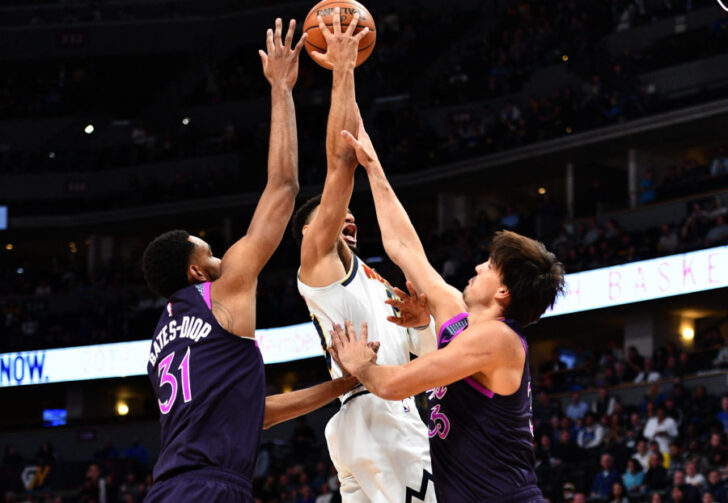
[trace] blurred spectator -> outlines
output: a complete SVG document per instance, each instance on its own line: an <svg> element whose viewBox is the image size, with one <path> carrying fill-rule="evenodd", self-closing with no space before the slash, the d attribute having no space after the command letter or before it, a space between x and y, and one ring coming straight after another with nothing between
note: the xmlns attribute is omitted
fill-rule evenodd
<svg viewBox="0 0 728 503"><path fill-rule="evenodd" d="M634 380L634 384L649 383L653 383L660 380L661 376L659 372L655 370L652 358L645 358L644 365L644 369L639 372L636 376Z"/></svg>
<svg viewBox="0 0 728 503"><path fill-rule="evenodd" d="M148 466L149 460L149 454L147 450L144 446L140 444L140 441L138 437L135 437L132 441L131 445L124 450L124 457L128 459L133 459L137 463L139 467L144 467Z"/></svg>
<svg viewBox="0 0 728 503"><path fill-rule="evenodd" d="M101 449L96 452L95 457L98 460L116 460L119 456L119 452L117 448L113 445L110 437L105 437L103 445Z"/></svg>
<svg viewBox="0 0 728 503"><path fill-rule="evenodd" d="M719 503L726 503L727 499L727 495L726 488L725 484L720 480L720 474L718 470L711 470L708 475L708 479L706 487L706 492L710 493L715 501Z"/></svg>
<svg viewBox="0 0 728 503"><path fill-rule="evenodd" d="M627 468L622 477L622 481L628 493L636 493L640 492L644 476L644 472L642 466L635 458L632 458L627 461Z"/></svg>
<svg viewBox="0 0 728 503"><path fill-rule="evenodd" d="M716 216L715 224L708 232L705 239L705 245L708 246L720 245L725 244L728 239L728 225L723 214Z"/></svg>
<svg viewBox="0 0 728 503"><path fill-rule="evenodd" d="M685 503L700 503L700 492L693 486L687 483L684 471L679 470L674 473L672 489L677 489L680 491L682 499Z"/></svg>
<svg viewBox="0 0 728 503"><path fill-rule="evenodd" d="M723 346L720 349L716 357L713 361L713 365L720 368L728 368L728 337L725 337Z"/></svg>
<svg viewBox="0 0 728 503"><path fill-rule="evenodd" d="M725 174L728 174L728 157L726 154L725 148L721 147L718 151L718 154L715 159L711 162L710 169L710 176L717 176Z"/></svg>
<svg viewBox="0 0 728 503"><path fill-rule="evenodd" d="M613 468L613 460L611 455L607 454L603 454L600 459L600 470L595 477L591 488L590 497L597 499L607 499L611 493L612 487L615 483L619 483L620 479L619 473Z"/></svg>
<svg viewBox="0 0 728 503"><path fill-rule="evenodd" d="M667 471L662 464L662 458L660 454L654 453L650 456L649 461L648 468L643 479L643 489L648 492L662 492L668 485Z"/></svg>
<svg viewBox="0 0 728 503"><path fill-rule="evenodd" d="M679 239L676 230L666 223L661 226L661 235L658 241L657 248L660 255L667 255L674 254L679 248Z"/></svg>
<svg viewBox="0 0 728 503"><path fill-rule="evenodd" d="M692 461L688 461L685 466L685 479L686 483L691 485L701 492L705 489L707 482L705 478L702 474L697 472L696 462Z"/></svg>
<svg viewBox="0 0 728 503"><path fill-rule="evenodd" d="M602 445L606 433L604 427L599 423L595 421L595 416L591 413L587 413L584 417L584 427L580 429L577 438L577 444L584 449L594 449L598 448Z"/></svg>
<svg viewBox="0 0 728 503"><path fill-rule="evenodd" d="M588 411L589 407L585 401L581 399L581 395L577 392L573 392L571 396L571 400L566 410L566 416L573 420L582 419Z"/></svg>
<svg viewBox="0 0 728 503"><path fill-rule="evenodd" d="M639 182L639 188L640 194L639 201L641 205L652 203L657 199L657 194L654 169L648 168Z"/></svg>
<svg viewBox="0 0 728 503"><path fill-rule="evenodd" d="M636 451L632 456L639 464L642 469L646 469L649 465L651 455L648 450L647 442L643 439L641 439L637 442Z"/></svg>
<svg viewBox="0 0 728 503"><path fill-rule="evenodd" d="M609 503L630 503L625 486L621 482L617 481L618 482L613 483L610 495L608 499Z"/></svg>
<svg viewBox="0 0 728 503"><path fill-rule="evenodd" d="M677 470L685 471L686 458L679 444L674 441L670 443L669 452L667 472L668 477L672 478Z"/></svg>
<svg viewBox="0 0 728 503"><path fill-rule="evenodd" d="M607 386L601 386L599 389L598 395L592 403L591 411L598 417L601 417L605 414L610 416L614 413L615 407L617 403L617 399L609 393Z"/></svg>
<svg viewBox="0 0 728 503"><path fill-rule="evenodd" d="M109 497L106 481L101 475L101 471L100 466L96 463L91 463L86 471L85 480L80 491L80 497L79 501L83 503L109 503L112 501Z"/></svg>

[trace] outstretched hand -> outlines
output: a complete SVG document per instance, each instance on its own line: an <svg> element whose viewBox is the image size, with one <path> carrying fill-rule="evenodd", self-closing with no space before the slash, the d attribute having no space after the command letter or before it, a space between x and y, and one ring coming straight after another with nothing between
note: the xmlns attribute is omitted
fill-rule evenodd
<svg viewBox="0 0 728 503"><path fill-rule="evenodd" d="M307 36L304 32L295 47L291 47L296 24L295 20L291 18L285 40L282 39L282 18L277 18L275 22L275 30L267 29L266 44L267 51L258 50L262 61L264 75L272 86L282 85L289 90L293 88L297 80L299 56Z"/></svg>
<svg viewBox="0 0 728 503"><path fill-rule="evenodd" d="M376 363L378 347L377 342L372 346L369 345L367 339L367 323L363 322L359 338L357 338L356 332L351 322L347 320L344 329L339 325L335 324L331 332L332 340L332 346L330 349L332 356L341 368L353 375L356 376L359 370L367 365Z"/></svg>
<svg viewBox="0 0 728 503"><path fill-rule="evenodd" d="M328 28L324 22L322 17L318 15L317 19L319 28L327 44L327 48L325 53L317 52L311 52L311 57L320 65L333 70L353 70L356 65L358 53L359 43L364 36L370 31L367 26L355 35L354 32L358 24L360 16L358 12L355 13L345 32L342 32L341 21L341 12L339 7L335 7L333 17L333 31Z"/></svg>
<svg viewBox="0 0 728 503"><path fill-rule="evenodd" d="M400 316L388 316L387 320L399 326L406 327L423 327L429 325L430 321L430 312L427 303L426 295L417 291L412 282L407 281L406 284L409 294L396 287L394 289L397 298L388 299L384 302L399 311Z"/></svg>
<svg viewBox="0 0 728 503"><path fill-rule="evenodd" d="M341 134L345 141L354 149L358 161L367 171L374 166L379 165L379 160L370 138L364 127L360 114L359 113L358 128L356 137L348 131L342 131Z"/></svg>

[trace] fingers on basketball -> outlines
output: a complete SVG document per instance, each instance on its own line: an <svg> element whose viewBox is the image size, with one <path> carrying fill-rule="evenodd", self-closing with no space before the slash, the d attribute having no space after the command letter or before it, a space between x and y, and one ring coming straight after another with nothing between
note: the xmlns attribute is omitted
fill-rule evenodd
<svg viewBox="0 0 728 503"><path fill-rule="evenodd" d="M327 41L334 35L333 31L335 23L334 9L339 6L339 26L353 34L358 43L357 66L364 62L370 55L376 42L376 28L372 16L364 6L354 0L323 0L311 9L303 24L303 31L309 35L305 45L307 51L314 61L320 65L330 69L326 59L317 58L313 54L320 53L325 53L327 48ZM353 28L355 14L360 14Z"/></svg>

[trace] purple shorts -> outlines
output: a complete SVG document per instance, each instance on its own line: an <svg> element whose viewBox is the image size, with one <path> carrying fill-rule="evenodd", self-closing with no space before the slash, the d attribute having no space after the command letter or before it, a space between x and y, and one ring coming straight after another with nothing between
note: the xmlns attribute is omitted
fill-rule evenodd
<svg viewBox="0 0 728 503"><path fill-rule="evenodd" d="M253 503L252 488L249 480L240 475L224 470L213 468L203 468L184 472L164 480L154 482L143 503L179 503L185 501L227 503Z"/></svg>

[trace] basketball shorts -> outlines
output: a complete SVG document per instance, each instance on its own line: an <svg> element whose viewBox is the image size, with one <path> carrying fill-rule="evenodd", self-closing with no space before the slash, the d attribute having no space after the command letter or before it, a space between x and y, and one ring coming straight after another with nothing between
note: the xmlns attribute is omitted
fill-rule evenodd
<svg viewBox="0 0 728 503"><path fill-rule="evenodd" d="M400 401L386 401L364 390L361 394L353 394L327 424L325 433L330 455L338 474L341 486L340 490L343 503L406 503L423 502L431 503L436 501L432 473L427 428L420 418L414 400L410 398Z"/></svg>
<svg viewBox="0 0 728 503"><path fill-rule="evenodd" d="M187 471L168 479L154 482L143 503L176 503L185 502L246 503L253 503L252 487L249 481L237 474L224 470L210 467Z"/></svg>

